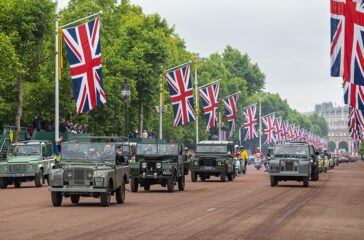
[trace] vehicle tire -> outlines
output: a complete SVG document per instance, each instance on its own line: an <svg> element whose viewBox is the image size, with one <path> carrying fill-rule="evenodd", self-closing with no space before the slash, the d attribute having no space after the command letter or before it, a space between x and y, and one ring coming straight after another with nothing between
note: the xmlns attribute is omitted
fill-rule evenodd
<svg viewBox="0 0 364 240"><path fill-rule="evenodd" d="M110 181L107 191L108 192L102 193L100 195L100 201L102 206L104 207L108 207L110 205L111 197L111 193L112 185Z"/></svg>
<svg viewBox="0 0 364 240"><path fill-rule="evenodd" d="M70 198L72 203L74 204L78 204L80 199L80 195L71 195Z"/></svg>
<svg viewBox="0 0 364 240"><path fill-rule="evenodd" d="M220 173L220 180L221 182L225 182L226 180L226 174L227 173L224 172Z"/></svg>
<svg viewBox="0 0 364 240"><path fill-rule="evenodd" d="M144 183L144 191L149 191L150 189L150 183Z"/></svg>
<svg viewBox="0 0 364 240"><path fill-rule="evenodd" d="M274 187L278 184L277 178L273 176L271 176L270 179L271 186Z"/></svg>
<svg viewBox="0 0 364 240"><path fill-rule="evenodd" d="M116 189L116 200L117 204L123 204L125 201L125 183L124 181L120 187Z"/></svg>
<svg viewBox="0 0 364 240"><path fill-rule="evenodd" d="M52 203L54 207L58 207L61 206L63 197L62 198L62 194L59 192L51 192L51 197Z"/></svg>
<svg viewBox="0 0 364 240"><path fill-rule="evenodd" d="M6 178L0 178L0 188L2 189L6 189L8 185L7 180Z"/></svg>
<svg viewBox="0 0 364 240"><path fill-rule="evenodd" d="M178 185L179 192L180 191L184 191L185 187L185 177L183 174L180 178L179 176Z"/></svg>
<svg viewBox="0 0 364 240"><path fill-rule="evenodd" d="M21 181L19 180L15 180L14 183L15 188L20 188L21 186Z"/></svg>
<svg viewBox="0 0 364 240"><path fill-rule="evenodd" d="M168 192L174 192L174 183L172 178L169 178L167 181L167 188Z"/></svg>
<svg viewBox="0 0 364 240"><path fill-rule="evenodd" d="M197 180L197 173L196 172L192 172L191 170L191 180L192 182L196 182Z"/></svg>
<svg viewBox="0 0 364 240"><path fill-rule="evenodd" d="M233 173L232 172L230 173L227 174L228 181L233 181Z"/></svg>
<svg viewBox="0 0 364 240"><path fill-rule="evenodd" d="M35 174L35 186L38 187L42 187L44 180L43 170L42 172L41 168L38 173Z"/></svg>
<svg viewBox="0 0 364 240"><path fill-rule="evenodd" d="M308 177L304 177L303 180L303 187L308 187L309 185L309 178Z"/></svg>
<svg viewBox="0 0 364 240"><path fill-rule="evenodd" d="M136 192L138 191L138 187L139 183L138 184L138 179L134 178L131 178L130 180L130 184L131 190L132 192Z"/></svg>

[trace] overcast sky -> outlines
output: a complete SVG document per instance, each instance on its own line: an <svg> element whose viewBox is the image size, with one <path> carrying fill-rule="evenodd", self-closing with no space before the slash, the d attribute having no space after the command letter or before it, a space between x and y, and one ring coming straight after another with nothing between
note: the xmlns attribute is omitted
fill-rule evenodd
<svg viewBox="0 0 364 240"><path fill-rule="evenodd" d="M266 91L279 93L282 98L287 100L292 107L301 112L313 111L315 104L330 101L342 105L342 95L341 80L337 78L331 78L329 74L330 58L329 54L330 42L330 15L329 0L229 0L220 1L210 0L130 0L134 4L140 5L146 14L158 13L168 21L169 25L175 25L176 32L185 40L188 50L198 53L203 57L215 52L222 52L226 45L230 45L249 55L253 62L257 63L266 76ZM61 0L61 4L64 5L67 0Z"/></svg>

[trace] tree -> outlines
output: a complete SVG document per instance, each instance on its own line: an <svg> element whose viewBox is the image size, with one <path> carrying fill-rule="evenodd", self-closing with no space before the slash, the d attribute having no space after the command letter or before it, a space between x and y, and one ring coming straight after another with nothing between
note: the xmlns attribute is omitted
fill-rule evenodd
<svg viewBox="0 0 364 240"><path fill-rule="evenodd" d="M46 62L49 58L45 55L44 44L47 38L52 37L52 24L54 17L54 4L49 0L24 0L10 1L0 0L0 32L2 32L9 37L15 51L15 56L18 60L17 82L17 93L18 97L16 119L15 118L16 131L14 135L14 140L17 140L20 129L23 111L23 102L24 82L31 81L36 81L39 77L39 68L41 64Z"/></svg>

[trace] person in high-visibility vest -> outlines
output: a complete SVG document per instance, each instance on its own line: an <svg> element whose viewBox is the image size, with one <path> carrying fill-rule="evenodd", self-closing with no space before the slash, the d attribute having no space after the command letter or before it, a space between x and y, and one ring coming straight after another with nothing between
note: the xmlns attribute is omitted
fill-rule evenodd
<svg viewBox="0 0 364 240"><path fill-rule="evenodd" d="M246 168L248 157L248 152L244 148L242 145L240 148L241 154L241 158L244 162L244 164L245 168Z"/></svg>
<svg viewBox="0 0 364 240"><path fill-rule="evenodd" d="M61 156L61 143L63 139L62 135L59 139L58 138L55 145L55 149L56 159L55 157L56 165L58 166L60 162Z"/></svg>

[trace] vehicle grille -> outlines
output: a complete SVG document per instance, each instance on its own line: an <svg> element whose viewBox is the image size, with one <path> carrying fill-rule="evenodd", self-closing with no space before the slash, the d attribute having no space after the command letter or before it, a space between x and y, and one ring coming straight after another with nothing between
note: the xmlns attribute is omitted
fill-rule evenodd
<svg viewBox="0 0 364 240"><path fill-rule="evenodd" d="M9 172L13 173L17 173L26 172L26 164L12 164L10 165L9 166Z"/></svg>
<svg viewBox="0 0 364 240"><path fill-rule="evenodd" d="M216 166L216 159L212 159L208 158L209 159L200 159L199 161L199 165L202 166Z"/></svg>
<svg viewBox="0 0 364 240"><path fill-rule="evenodd" d="M154 173L156 170L156 163L154 162L147 162L147 172L150 173Z"/></svg>
<svg viewBox="0 0 364 240"><path fill-rule="evenodd" d="M85 182L86 173L85 169L74 169L74 183L77 184L84 184Z"/></svg>
<svg viewBox="0 0 364 240"><path fill-rule="evenodd" d="M285 164L285 170L288 171L293 171L293 161L286 161Z"/></svg>

